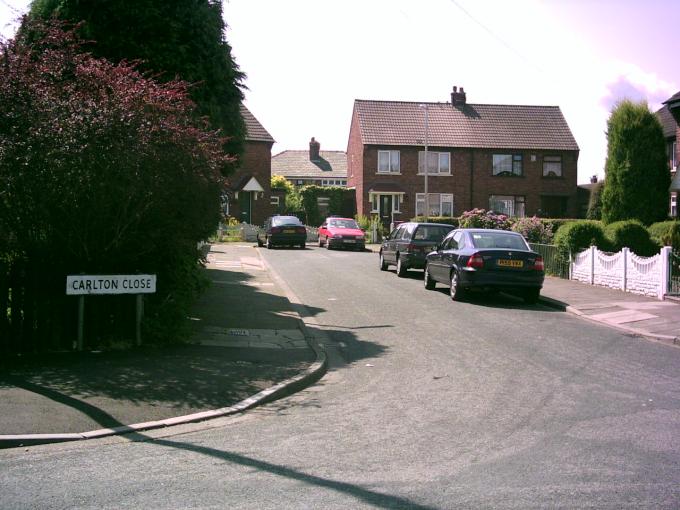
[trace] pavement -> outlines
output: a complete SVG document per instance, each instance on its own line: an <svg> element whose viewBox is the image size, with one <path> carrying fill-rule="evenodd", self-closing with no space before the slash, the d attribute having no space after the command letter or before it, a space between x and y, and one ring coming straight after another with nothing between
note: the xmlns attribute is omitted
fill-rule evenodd
<svg viewBox="0 0 680 510"><path fill-rule="evenodd" d="M213 244L207 256L206 273L212 284L194 308L191 319L192 327L185 344L165 348L143 347L126 351L67 352L17 359L0 370L0 448L97 438L194 423L236 414L301 390L317 381L327 370L327 356L309 333L301 316L305 308L266 263L255 246L249 243ZM540 303L631 334L675 346L680 345L680 299L665 301L553 277L546 277Z"/></svg>

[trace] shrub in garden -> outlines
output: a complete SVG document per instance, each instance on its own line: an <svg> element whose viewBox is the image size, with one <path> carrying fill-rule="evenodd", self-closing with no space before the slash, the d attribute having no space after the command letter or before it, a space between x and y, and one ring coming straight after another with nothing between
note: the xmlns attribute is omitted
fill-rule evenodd
<svg viewBox="0 0 680 510"><path fill-rule="evenodd" d="M675 220L673 221L666 221L654 223L648 227L648 231L652 239L661 246L672 246L674 250L680 250L680 221Z"/></svg>
<svg viewBox="0 0 680 510"><path fill-rule="evenodd" d="M459 227L459 218L455 217L441 216L433 217L431 216L426 218L423 216L417 216L413 218L412 217L411 221L416 222L424 222L426 221L432 223L452 225L455 227Z"/></svg>
<svg viewBox="0 0 680 510"><path fill-rule="evenodd" d="M554 237L554 244L558 246L560 254L564 259L568 258L570 253L575 254L582 251L592 245L597 246L600 250L609 251L611 246L605 235L601 222L592 220L581 220L568 223L559 228Z"/></svg>
<svg viewBox="0 0 680 510"><path fill-rule="evenodd" d="M512 228L513 231L520 233L531 243L550 244L553 238L552 225L549 223L543 221L539 218L535 216L530 218L519 218L513 223Z"/></svg>
<svg viewBox="0 0 680 510"><path fill-rule="evenodd" d="M647 257L658 253L659 247L651 238L647 229L638 220L626 220L612 223L606 226L605 231L605 235L611 243L613 251L618 251L625 247L629 248L632 252L638 255Z"/></svg>
<svg viewBox="0 0 680 510"><path fill-rule="evenodd" d="M459 226L462 228L484 228L491 229L510 230L512 223L508 216L477 208L469 211L465 211L459 218Z"/></svg>

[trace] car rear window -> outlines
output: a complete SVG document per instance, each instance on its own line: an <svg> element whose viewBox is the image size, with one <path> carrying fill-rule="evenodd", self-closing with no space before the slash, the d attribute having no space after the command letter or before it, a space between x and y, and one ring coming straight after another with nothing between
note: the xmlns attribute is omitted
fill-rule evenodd
<svg viewBox="0 0 680 510"><path fill-rule="evenodd" d="M277 216L272 219L272 226L293 225L302 225L301 221L297 217L289 216Z"/></svg>
<svg viewBox="0 0 680 510"><path fill-rule="evenodd" d="M452 230L451 227L437 226L419 226L415 232L413 236L413 240L421 240L437 242L441 241L442 238Z"/></svg>
<svg viewBox="0 0 680 510"><path fill-rule="evenodd" d="M472 232L471 234L473 245L477 248L493 248L504 249L525 250L529 249L526 243L522 237L518 235L500 231L498 232Z"/></svg>

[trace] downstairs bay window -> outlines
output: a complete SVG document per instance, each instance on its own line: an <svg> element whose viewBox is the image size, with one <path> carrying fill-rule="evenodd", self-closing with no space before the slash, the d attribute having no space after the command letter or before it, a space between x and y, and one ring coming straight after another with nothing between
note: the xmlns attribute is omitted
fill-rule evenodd
<svg viewBox="0 0 680 510"><path fill-rule="evenodd" d="M429 211L427 216L440 216L449 217L453 216L453 194L428 193L428 201ZM425 193L416 193L416 216L426 216L425 211Z"/></svg>
<svg viewBox="0 0 680 510"><path fill-rule="evenodd" d="M515 217L525 217L525 196L514 196L492 195L489 198L489 209L497 213Z"/></svg>

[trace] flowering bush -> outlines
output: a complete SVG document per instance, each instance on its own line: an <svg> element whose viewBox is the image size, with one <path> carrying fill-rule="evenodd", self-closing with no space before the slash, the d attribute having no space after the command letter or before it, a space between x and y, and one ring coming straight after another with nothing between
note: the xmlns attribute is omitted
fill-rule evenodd
<svg viewBox="0 0 680 510"><path fill-rule="evenodd" d="M549 244L552 242L553 234L551 225L543 222L535 216L530 218L519 218L513 223L512 230L522 234L528 242L544 244Z"/></svg>
<svg viewBox="0 0 680 510"><path fill-rule="evenodd" d="M510 230L512 224L508 216L501 214L497 214L492 211L487 211L483 209L476 208L470 211L466 211L459 217L459 226L462 228L482 228L506 230Z"/></svg>

